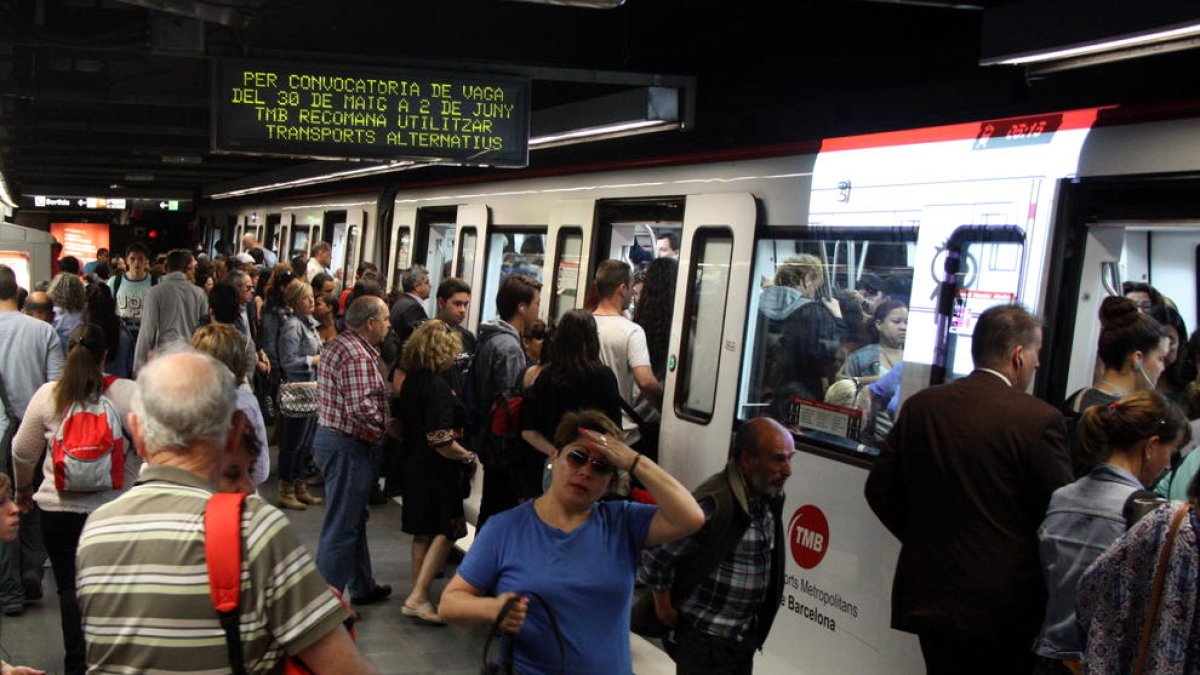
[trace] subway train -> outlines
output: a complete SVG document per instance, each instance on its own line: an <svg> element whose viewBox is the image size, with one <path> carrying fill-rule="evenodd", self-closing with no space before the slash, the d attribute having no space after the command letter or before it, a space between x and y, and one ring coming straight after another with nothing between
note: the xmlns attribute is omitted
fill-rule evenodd
<svg viewBox="0 0 1200 675"><path fill-rule="evenodd" d="M1034 393L1054 403L1093 380L1099 301L1127 280L1148 281L1173 298L1190 327L1196 327L1200 208L1200 101L1157 105L1102 107L746 149L556 170L498 172L486 179L421 183L417 176L347 193L324 185L320 196L208 201L199 214L208 247L251 231L281 254L295 254L322 239L332 244L337 275L350 280L359 261L376 261L394 289L402 270L418 262L429 268L434 289L445 276L461 276L475 288L469 328L495 316L494 296L502 276L519 271L541 279L543 317L550 321L583 304L588 283L600 260L630 257L634 246L650 251L664 234L676 234L681 245L661 425L661 464L691 488L723 466L738 421L768 413L795 426L797 447L785 510L788 547L785 593L778 620L757 664L760 673L920 673L923 668L916 637L889 629L891 579L900 545L874 518L861 495L879 431L853 403L832 404L822 395L844 354L819 337L806 347L822 388L779 383L781 269L819 259L820 282L787 292L794 303L838 303L850 320L868 299L852 294L867 278L909 306L900 397L969 372L972 321L996 303L1019 302L1045 317L1045 345Z"/></svg>

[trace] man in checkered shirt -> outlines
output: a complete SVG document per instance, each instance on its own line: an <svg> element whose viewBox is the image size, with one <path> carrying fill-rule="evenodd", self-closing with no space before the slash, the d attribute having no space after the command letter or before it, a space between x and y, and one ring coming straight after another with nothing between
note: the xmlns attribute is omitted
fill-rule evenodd
<svg viewBox="0 0 1200 675"><path fill-rule="evenodd" d="M323 348L318 365L318 427L314 437L313 454L325 478L326 511L318 546L317 567L327 582L340 592L348 588L352 604L366 604L383 600L391 594L391 586L377 584L373 576L366 537L367 499L376 477L371 460L372 446L384 436L388 420L388 387L380 372L378 347L390 331L388 307L379 297L363 296L352 302L345 315L347 329Z"/></svg>
<svg viewBox="0 0 1200 675"><path fill-rule="evenodd" d="M706 515L706 525L694 535L645 551L637 578L652 591L653 613L663 625L674 627L677 673L742 675L752 673L753 654L765 641L782 597L785 544L781 519L782 489L791 472L790 459L795 449L791 434L776 421L765 417L752 420L739 429L726 469L708 479L693 493Z"/></svg>

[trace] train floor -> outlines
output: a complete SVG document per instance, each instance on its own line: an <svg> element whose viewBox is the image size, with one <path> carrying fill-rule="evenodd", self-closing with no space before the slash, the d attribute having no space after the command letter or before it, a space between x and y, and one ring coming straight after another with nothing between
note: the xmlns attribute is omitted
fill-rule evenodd
<svg viewBox="0 0 1200 675"><path fill-rule="evenodd" d="M364 619L357 625L357 642L369 659L385 674L406 675L440 674L451 675L476 675L480 672L482 646L487 632L487 627L431 627L418 625L400 613L403 600L411 584L410 537L400 531L401 506L393 501L384 505L371 507L369 539L375 573L379 582L392 585L395 594L384 603L358 608ZM47 566L43 580L44 599L29 605L22 616L0 616L0 645L8 654L0 656L12 663L33 666L55 674L61 673L63 653L58 605L52 573ZM286 511L295 530L311 552L315 552L324 512L324 506L314 506L303 512ZM264 486L263 497L273 498L276 487L270 482ZM440 579L434 583L435 597L444 587L447 580ZM454 575L451 563L447 568L447 579Z"/></svg>

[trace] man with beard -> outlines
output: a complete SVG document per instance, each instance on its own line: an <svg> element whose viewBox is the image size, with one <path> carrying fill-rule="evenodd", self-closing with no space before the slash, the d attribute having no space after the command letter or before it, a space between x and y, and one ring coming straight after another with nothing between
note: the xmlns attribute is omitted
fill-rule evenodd
<svg viewBox="0 0 1200 675"><path fill-rule="evenodd" d="M677 673L751 673L754 652L765 642L782 596L785 545L782 524L783 486L791 474L790 461L795 449L791 434L775 420L760 416L740 427L726 469L708 479L693 494L705 513L706 523L696 534L645 551L637 579L651 590L651 594L639 599L634 610L636 631L639 618L652 614L664 627L674 627Z"/></svg>

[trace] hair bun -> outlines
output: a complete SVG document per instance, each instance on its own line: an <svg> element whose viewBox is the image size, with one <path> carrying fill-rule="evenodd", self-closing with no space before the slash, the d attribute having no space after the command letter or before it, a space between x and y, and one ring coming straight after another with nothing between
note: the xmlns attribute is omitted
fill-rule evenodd
<svg viewBox="0 0 1200 675"><path fill-rule="evenodd" d="M1138 318L1140 311L1136 303L1128 298L1117 296L1109 296L1104 299L1101 305L1099 316L1103 330L1109 330L1120 329L1134 324Z"/></svg>

